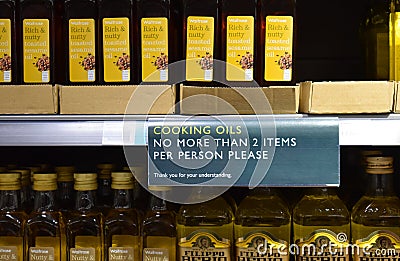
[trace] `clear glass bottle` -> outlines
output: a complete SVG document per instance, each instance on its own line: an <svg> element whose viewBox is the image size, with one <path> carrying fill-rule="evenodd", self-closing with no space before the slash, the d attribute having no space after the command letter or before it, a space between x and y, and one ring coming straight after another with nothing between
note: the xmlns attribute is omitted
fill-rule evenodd
<svg viewBox="0 0 400 261"><path fill-rule="evenodd" d="M201 203L188 205L182 205L177 215L178 249L179 260L189 260L204 254L209 258L216 255L224 260L233 260L232 246L233 242L233 222L234 216L230 206L221 195L213 200Z"/></svg>
<svg viewBox="0 0 400 261"><path fill-rule="evenodd" d="M162 195L168 188L154 187L151 190L155 191L159 190L161 194L161 198L158 197L152 194L150 197L150 203L149 208L145 214L142 225L141 232L143 239L143 251L142 249L143 260L160 260L171 261L176 260L176 248L177 240L175 216L173 212L167 208L167 202L163 199Z"/></svg>
<svg viewBox="0 0 400 261"><path fill-rule="evenodd" d="M132 192L134 184L132 172L112 172L112 187L114 194L114 201L113 206L105 219L104 230L105 228L105 252L106 260L110 261L123 260L139 260L140 256L141 243L140 232L140 223L138 214L134 208L132 208Z"/></svg>
<svg viewBox="0 0 400 261"><path fill-rule="evenodd" d="M33 190L35 191L34 204L33 210L30 214L26 226L26 250L29 260L43 260L43 256L47 258L46 260L52 260L57 261L66 260L65 231L65 224L60 212L57 211L56 201L57 179L57 174L33 174Z"/></svg>
<svg viewBox="0 0 400 261"><path fill-rule="evenodd" d="M27 216L25 212L21 209L20 198L20 191L21 187L20 182L20 173L1 173L0 176L0 250L5 260L24 260L25 255L24 248L24 234Z"/></svg>
<svg viewBox="0 0 400 261"><path fill-rule="evenodd" d="M2 0L0 3L0 47L1 45L0 51L1 55L0 62L0 84L14 84L18 83L17 74L17 60L16 27L16 0Z"/></svg>
<svg viewBox="0 0 400 261"><path fill-rule="evenodd" d="M67 248L68 261L77 260L81 260L102 261L104 252L103 243L103 215L96 207L96 190L98 186L96 173L74 173L74 188L76 192L75 210L71 212L67 215L66 230Z"/></svg>
<svg viewBox="0 0 400 261"><path fill-rule="evenodd" d="M105 216L109 210L112 206L113 202L113 197L112 199L113 192L111 188L111 174L114 169L115 169L115 164L104 163L102 164L98 164L97 167L98 180L97 199L97 204L98 208L102 211Z"/></svg>
<svg viewBox="0 0 400 261"><path fill-rule="evenodd" d="M21 174L21 188L20 192L21 198L21 204L22 208L26 213L30 213L32 211L33 205L33 201L32 199L34 198L31 187L31 171L30 169L26 169L20 168L22 169L13 169L9 171L12 172L16 172Z"/></svg>
<svg viewBox="0 0 400 261"><path fill-rule="evenodd" d="M76 168L73 166L58 166L54 168L57 175L57 183L58 187L57 192L57 200L59 209L63 214L74 209L75 203L74 179L74 173L76 172Z"/></svg>
<svg viewBox="0 0 400 261"><path fill-rule="evenodd" d="M299 202L298 202L293 210L293 228L294 234L293 238L295 243L299 246L299 251L296 253L298 258L315 258L339 256L345 260L350 260L346 248L350 241L350 214L344 202L338 197L334 188L313 188L308 190ZM303 246L314 245L314 248L308 248Z"/></svg>
<svg viewBox="0 0 400 261"><path fill-rule="evenodd" d="M398 255L400 252L397 247L400 243L400 199L396 194L394 188L393 161L393 157L375 156L366 157L366 162L365 171L368 176L367 190L358 202L354 206L352 210L352 241L362 249L366 249L378 259L388 257L381 251L376 253L375 249L386 249L393 248ZM358 255L356 254L353 259L356 261L363 260L368 260L368 254L362 251Z"/></svg>
<svg viewBox="0 0 400 261"><path fill-rule="evenodd" d="M291 232L291 217L289 209L287 205L281 198L276 189L268 188L257 188L252 191L243 199L239 205L235 215L235 223L234 228L236 256L238 260L246 259L247 257L262 258L268 253L268 256L272 256L281 260L289 260L289 248ZM270 243L273 247L266 249L266 243Z"/></svg>

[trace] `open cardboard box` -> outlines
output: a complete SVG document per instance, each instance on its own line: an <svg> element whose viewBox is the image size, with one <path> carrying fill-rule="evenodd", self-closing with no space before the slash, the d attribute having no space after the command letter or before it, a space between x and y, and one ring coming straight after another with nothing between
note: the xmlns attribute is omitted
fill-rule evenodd
<svg viewBox="0 0 400 261"><path fill-rule="evenodd" d="M155 114L171 114L175 113L176 92L176 85L170 85L120 85L108 86L60 86L60 114L136 114L140 115Z"/></svg>
<svg viewBox="0 0 400 261"><path fill-rule="evenodd" d="M48 85L2 85L0 88L0 114L58 114L58 86Z"/></svg>
<svg viewBox="0 0 400 261"><path fill-rule="evenodd" d="M371 81L315 82L306 81L300 84L301 91L300 98L300 112L312 114L356 114L389 113L393 110L395 87L395 83L391 81Z"/></svg>
<svg viewBox="0 0 400 261"><path fill-rule="evenodd" d="M231 87L207 87L185 86L181 85L180 94L180 114L195 114L268 114L294 114L298 112L299 98L299 86L275 87L239 87L235 88Z"/></svg>

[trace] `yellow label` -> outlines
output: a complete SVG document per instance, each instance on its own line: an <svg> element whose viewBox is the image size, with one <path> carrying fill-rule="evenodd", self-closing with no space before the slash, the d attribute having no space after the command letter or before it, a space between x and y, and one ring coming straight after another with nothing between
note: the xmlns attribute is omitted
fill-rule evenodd
<svg viewBox="0 0 400 261"><path fill-rule="evenodd" d="M11 46L12 45L11 38L11 20L9 19L0 19L0 83L3 82L11 82L12 78L11 71L12 71Z"/></svg>
<svg viewBox="0 0 400 261"><path fill-rule="evenodd" d="M23 66L24 83L48 83L50 80L50 70L51 66L53 66L50 62L50 47L49 24L49 19L23 19L23 55L24 59Z"/></svg>
<svg viewBox="0 0 400 261"><path fill-rule="evenodd" d="M34 261L34 260L43 261L55 261L54 248L49 247L45 248L34 247L30 247L29 250L29 260Z"/></svg>
<svg viewBox="0 0 400 261"><path fill-rule="evenodd" d="M270 234L266 232L262 231L258 231L249 234L237 239L235 244L236 248L236 252L237 260L247 260L248 256L255 260L259 258L267 258L272 258L271 261L276 258L277 260L284 261L289 261L289 254L288 243L282 240L276 239ZM262 259L260 260L266 260Z"/></svg>
<svg viewBox="0 0 400 261"><path fill-rule="evenodd" d="M0 246L0 260L22 260L22 255L20 258L17 247L15 246Z"/></svg>
<svg viewBox="0 0 400 261"><path fill-rule="evenodd" d="M376 231L371 233L367 238L356 240L356 244L358 247L357 251L355 251L354 260L357 261L378 261L393 260L397 260L400 255L400 237L394 233L390 231Z"/></svg>
<svg viewBox="0 0 400 261"><path fill-rule="evenodd" d="M95 77L95 46L96 42L95 35L95 23L94 19L69 19L69 73L71 82L92 82L96 80Z"/></svg>
<svg viewBox="0 0 400 261"><path fill-rule="evenodd" d="M292 71L293 39L293 16L267 16L266 19L265 53L265 73L264 77L266 81L292 81Z"/></svg>
<svg viewBox="0 0 400 261"><path fill-rule="evenodd" d="M400 80L400 29L399 31L400 25L400 12L396 12L394 13L390 13L389 39L390 65L390 80L394 80L396 81Z"/></svg>
<svg viewBox="0 0 400 261"><path fill-rule="evenodd" d="M142 18L141 22L142 62L142 81L147 82L163 82L168 81L168 18Z"/></svg>
<svg viewBox="0 0 400 261"><path fill-rule="evenodd" d="M223 260L227 261L231 260L231 256L230 249L231 245L229 240L221 238L213 232L207 232L202 230L200 231L196 231L184 238L181 238L179 244L178 242L179 250L180 260L197 260L211 260L211 258L218 256L218 260Z"/></svg>
<svg viewBox="0 0 400 261"><path fill-rule="evenodd" d="M128 18L103 18L103 37L104 77L105 82L123 82L130 81L130 49L129 24L130 22Z"/></svg>
<svg viewBox="0 0 400 261"><path fill-rule="evenodd" d="M304 239L297 239L296 243L298 247L296 251L297 260L309 260L332 261L349 261L349 254L348 250L349 242L347 236L341 237L345 234L337 234L327 229L321 229L315 231L306 238Z"/></svg>
<svg viewBox="0 0 400 261"><path fill-rule="evenodd" d="M213 64L214 42L214 17L203 17L189 16L187 19L187 35L186 58L186 80L191 81L213 81Z"/></svg>
<svg viewBox="0 0 400 261"><path fill-rule="evenodd" d="M227 59L226 72L226 79L229 81L253 81L253 70L254 48L254 17L250 16L227 16L227 37L226 48L227 52L226 55Z"/></svg>
<svg viewBox="0 0 400 261"><path fill-rule="evenodd" d="M169 251L168 249L158 248L144 248L143 251L143 261L151 260L160 261L169 261Z"/></svg>

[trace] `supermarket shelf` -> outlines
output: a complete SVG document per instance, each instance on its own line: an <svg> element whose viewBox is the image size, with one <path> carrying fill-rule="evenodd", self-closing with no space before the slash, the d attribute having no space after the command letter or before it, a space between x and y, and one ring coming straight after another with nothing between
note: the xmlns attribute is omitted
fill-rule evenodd
<svg viewBox="0 0 400 261"><path fill-rule="evenodd" d="M129 122L129 126L132 131L125 139L125 145L140 146L146 145L147 135L147 121L150 119L163 118L166 116L137 116L109 115L65 116L61 115L41 116L22 116L0 116L0 146L110 146L115 145L119 146L124 144L122 136L125 122ZM333 115L327 116L314 116L299 114L293 115L257 116L261 120L270 120L272 117L277 123L282 122L295 124L297 119L319 119L334 118L338 119L339 127L339 140L340 145L373 145L377 146L382 145L400 145L400 115L391 114L389 115L359 115L337 116ZM256 116L246 116L241 116L244 121L251 121L256 119ZM176 120L182 119L182 116L176 115L168 116ZM237 115L233 116L218 116L221 118L231 118L238 119Z"/></svg>

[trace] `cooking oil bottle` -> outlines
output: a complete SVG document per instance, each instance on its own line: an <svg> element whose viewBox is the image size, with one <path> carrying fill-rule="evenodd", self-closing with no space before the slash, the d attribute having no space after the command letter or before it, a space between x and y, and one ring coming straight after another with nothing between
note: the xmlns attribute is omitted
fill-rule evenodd
<svg viewBox="0 0 400 261"><path fill-rule="evenodd" d="M294 240L297 245L296 254L298 258L328 258L333 261L335 257L341 260L349 260L347 248L350 241L350 214L344 202L338 197L334 188L313 188L308 190L295 207L293 211L293 222Z"/></svg>
<svg viewBox="0 0 400 261"><path fill-rule="evenodd" d="M289 209L287 205L281 198L276 190L271 188L256 188L247 196L240 203L236 212L234 229L235 241L235 251L237 260L245 260L249 257L256 258L271 257L289 261L289 247L291 231L291 217Z"/></svg>
<svg viewBox="0 0 400 261"><path fill-rule="evenodd" d="M100 211L97 210L95 204L97 184L97 173L74 173L74 188L77 192L75 204L75 210L71 212L67 215L66 229L67 243L67 250L68 260L80 260L103 261L103 216Z"/></svg>
<svg viewBox="0 0 400 261"><path fill-rule="evenodd" d="M27 216L23 210L21 210L20 199L20 179L21 173L1 173L0 178L0 251L4 260L24 260L25 253L24 252L24 234Z"/></svg>
<svg viewBox="0 0 400 261"><path fill-rule="evenodd" d="M142 224L141 233L143 240L143 251L142 249L143 260L157 260L172 261L176 260L176 250L177 238L176 229L175 214L167 207L167 203L162 196L169 188L165 187L150 187L151 190L161 194L161 198L151 193L149 207L144 216Z"/></svg>
<svg viewBox="0 0 400 261"><path fill-rule="evenodd" d="M66 260L66 254L65 237L65 226L64 221L61 215L57 210L56 201L57 179L57 174L33 174L33 190L35 191L34 206L32 211L29 216L26 227L26 250L30 260L52 260L57 261Z"/></svg>
<svg viewBox="0 0 400 261"><path fill-rule="evenodd" d="M368 177L367 191L355 205L352 210L352 241L362 250L354 253L354 261L365 260L381 260L399 255L400 251L398 247L400 244L400 200L394 191L393 158L385 156L370 156L366 158L365 172Z"/></svg>
<svg viewBox="0 0 400 261"><path fill-rule="evenodd" d="M75 204L74 177L74 173L76 172L76 168L73 166L58 166L54 168L57 175L57 187L58 185L57 194L57 198L59 210L63 213L65 213L74 209Z"/></svg>
<svg viewBox="0 0 400 261"><path fill-rule="evenodd" d="M187 205L182 205L177 215L178 247L179 260L190 260L194 259L205 260L211 260L212 257L218 256L222 260L233 260L232 246L233 242L233 222L234 216L229 205L221 195L220 197L202 203Z"/></svg>
<svg viewBox="0 0 400 261"><path fill-rule="evenodd" d="M123 260L139 260L141 245L139 223L140 225L138 214L135 209L132 208L132 204L133 176L131 172L112 172L112 187L114 194L114 201L113 206L105 219L104 230L105 228L105 254L108 261Z"/></svg>
<svg viewBox="0 0 400 261"><path fill-rule="evenodd" d="M106 215L108 211L112 206L113 202L112 196L113 194L111 186L111 174L114 169L115 169L115 165L108 163L97 164L98 185L97 194L97 205L104 215Z"/></svg>
<svg viewBox="0 0 400 261"><path fill-rule="evenodd" d="M21 188L20 192L21 198L21 205L25 212L28 213L32 210L33 201L30 199L33 199L33 194L31 190L31 170L27 168L22 168L20 169L11 169L10 172L16 172L21 174Z"/></svg>
<svg viewBox="0 0 400 261"><path fill-rule="evenodd" d="M17 60L16 50L17 46L16 41L16 0L4 0L0 2L0 47L1 45L0 52L1 53L0 60L0 83L3 84L13 83L14 84L18 82L16 75L17 75L17 65L16 58Z"/></svg>

